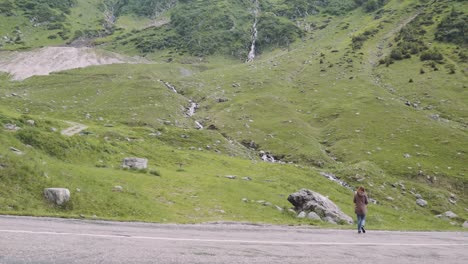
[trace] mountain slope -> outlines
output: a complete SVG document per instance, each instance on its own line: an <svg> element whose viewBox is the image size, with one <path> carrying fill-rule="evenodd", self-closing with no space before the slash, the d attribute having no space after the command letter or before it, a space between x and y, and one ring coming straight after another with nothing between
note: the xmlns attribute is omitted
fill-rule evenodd
<svg viewBox="0 0 468 264"><path fill-rule="evenodd" d="M249 34L241 47L243 54L225 50L231 42L217 39L212 46L200 43L200 54L187 46L181 51L177 45L143 51L126 41L136 37L153 44L159 39L180 38L172 21L164 26L120 34L119 30L100 41L106 49L143 55L154 60L153 64L113 65L78 69L12 83L5 75L1 80L0 116L2 125L15 124L23 128L17 131L1 130L1 209L3 213L76 216L80 214L109 218L153 221L194 222L225 220L319 224L305 220L298 220L291 213L278 211L274 205L289 207L286 196L304 186L329 196L349 215L353 214L350 190L322 176L332 174L352 186L365 185L376 204L371 206L368 223L380 228L451 229L452 223L434 216L450 209L460 216L452 224L458 225L468 218L466 210L466 101L466 43L452 37L435 37L446 31L447 17L454 17L454 22L466 13L466 4L462 2L389 1L385 2L358 2L337 10L348 11L345 15L334 15L332 1L294 13L287 4L297 4L301 1L264 1L260 7L264 10L284 10L279 18L300 31L287 45L271 45L261 49L252 62L244 63L249 47ZM227 14L240 22L252 19L248 1L180 1L170 12L176 12L197 4L213 13L214 18L222 16L221 5L231 5ZM53 185L71 188L74 199L68 207L56 208L45 204L40 195L41 189ZM147 157L151 167L146 171L127 171L119 168L121 160L128 156ZM89 126L82 134L69 137L58 135L71 121ZM213 37L219 32L202 26L196 34ZM430 203L427 207L419 207L414 200L420 195ZM264 153L280 162L275 164L260 161ZM124 186L124 193L111 192L114 185ZM18 156L9 147L22 151L25 156ZM28 125L29 118L37 122L34 126ZM238 175L235 180L228 179L227 175ZM216 47L213 52L206 52L205 48ZM242 32L248 32L250 27L244 26Z"/></svg>

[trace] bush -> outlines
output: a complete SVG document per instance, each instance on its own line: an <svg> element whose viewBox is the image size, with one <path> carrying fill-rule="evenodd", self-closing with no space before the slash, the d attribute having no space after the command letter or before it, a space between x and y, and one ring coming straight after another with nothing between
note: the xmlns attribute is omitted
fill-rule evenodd
<svg viewBox="0 0 468 264"><path fill-rule="evenodd" d="M430 50L422 53L420 57L421 61L431 60L435 61L439 61L443 60L443 55L437 51L435 50Z"/></svg>
<svg viewBox="0 0 468 264"><path fill-rule="evenodd" d="M466 21L468 21L468 16L462 12L458 12L453 8L449 15L444 18L438 25L435 34L435 39L441 41L454 43L459 44L468 44L468 37L465 32L466 30Z"/></svg>
<svg viewBox="0 0 468 264"><path fill-rule="evenodd" d="M391 51L390 58L391 58L395 60L402 60L403 58L403 54L400 49L395 49Z"/></svg>

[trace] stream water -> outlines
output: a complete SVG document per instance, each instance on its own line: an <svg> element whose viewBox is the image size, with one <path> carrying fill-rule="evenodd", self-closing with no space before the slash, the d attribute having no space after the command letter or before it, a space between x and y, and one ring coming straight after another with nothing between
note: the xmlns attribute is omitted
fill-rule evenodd
<svg viewBox="0 0 468 264"><path fill-rule="evenodd" d="M193 117L197 109L199 108L199 104L191 100L189 100L190 105L187 109L186 115L188 116L186 117ZM157 80L160 82L164 84L168 89L177 94L179 94L178 93L175 87L169 83L162 80ZM202 124L198 121L195 121L196 127L198 129L202 129L204 128Z"/></svg>

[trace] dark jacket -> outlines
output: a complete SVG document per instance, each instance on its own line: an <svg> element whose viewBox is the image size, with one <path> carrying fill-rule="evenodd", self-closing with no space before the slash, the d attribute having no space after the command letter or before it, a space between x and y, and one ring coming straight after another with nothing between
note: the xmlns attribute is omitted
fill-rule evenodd
<svg viewBox="0 0 468 264"><path fill-rule="evenodd" d="M367 212L367 207L368 201L367 194L364 192L362 192L358 191L354 196L355 209L355 213L359 215L365 215Z"/></svg>

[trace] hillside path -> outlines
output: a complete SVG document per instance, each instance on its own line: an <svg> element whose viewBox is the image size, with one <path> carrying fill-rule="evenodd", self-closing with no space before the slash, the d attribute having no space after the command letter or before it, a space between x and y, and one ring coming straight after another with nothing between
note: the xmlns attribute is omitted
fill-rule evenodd
<svg viewBox="0 0 468 264"><path fill-rule="evenodd" d="M66 122L72 126L61 131L61 134L67 136L72 136L79 133L84 130L88 128L88 126L82 124L69 121Z"/></svg>
<svg viewBox="0 0 468 264"><path fill-rule="evenodd" d="M354 230L330 230L301 227L262 225L252 225L236 223L200 224L187 225L138 223L26 217L0 216L0 263L250 263L280 264L327 263L378 263L382 264L429 263L468 263L468 232L407 232L373 231L369 225L368 233L359 235Z"/></svg>

